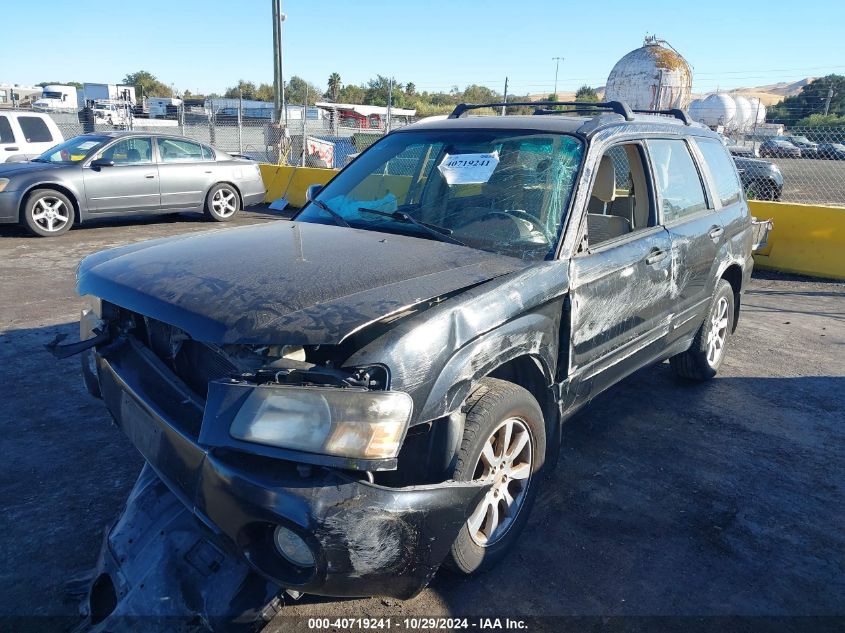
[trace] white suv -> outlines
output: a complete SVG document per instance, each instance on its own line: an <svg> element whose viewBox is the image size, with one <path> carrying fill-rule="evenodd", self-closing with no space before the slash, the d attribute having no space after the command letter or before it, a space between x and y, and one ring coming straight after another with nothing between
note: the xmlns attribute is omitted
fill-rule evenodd
<svg viewBox="0 0 845 633"><path fill-rule="evenodd" d="M51 117L43 113L15 110L0 111L0 163L24 161L38 156L55 145L64 141L64 137Z"/></svg>

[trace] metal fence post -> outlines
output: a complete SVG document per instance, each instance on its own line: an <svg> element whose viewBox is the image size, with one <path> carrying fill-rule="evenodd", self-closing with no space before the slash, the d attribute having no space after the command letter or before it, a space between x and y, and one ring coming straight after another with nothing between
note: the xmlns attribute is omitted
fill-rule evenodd
<svg viewBox="0 0 845 633"><path fill-rule="evenodd" d="M301 166L305 167L306 163L306 159L307 145L306 140L307 130L306 126L307 116L307 95L306 100L303 105L302 118L302 130L301 153Z"/></svg>
<svg viewBox="0 0 845 633"><path fill-rule="evenodd" d="M181 135L184 136L185 134L185 104L183 99L178 109L177 113L179 118L180 130Z"/></svg>
<svg viewBox="0 0 845 633"><path fill-rule="evenodd" d="M239 153L243 154L242 133L242 91L239 90L239 98L237 114L237 127L238 149Z"/></svg>

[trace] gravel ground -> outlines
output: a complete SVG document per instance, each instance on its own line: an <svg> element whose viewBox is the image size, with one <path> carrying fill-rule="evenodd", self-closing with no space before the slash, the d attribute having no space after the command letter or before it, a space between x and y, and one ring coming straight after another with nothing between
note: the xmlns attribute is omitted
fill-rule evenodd
<svg viewBox="0 0 845 633"><path fill-rule="evenodd" d="M601 396L566 425L560 464L547 480L519 546L499 567L475 579L460 579L441 571L423 593L411 601L373 599L344 601L307 597L286 607L266 630L280 632L306 626L289 616L405 616L420 615L578 616L588 618L585 629L614 616L845 616L845 326L845 285L757 273L745 298L741 321L718 379L699 386L679 383L664 364L643 369ZM143 239L221 228L186 216L135 223L94 225L51 240L30 238L16 227L0 227L0 385L2 417L0 491L3 566L0 570L0 630L3 616L40 615L38 631L59 626L51 617L73 614L76 606L65 599L64 583L94 565L104 526L117 515L142 463L128 441L111 426L104 405L83 392L76 358L57 362L41 347L59 332L75 337L80 302L74 291L74 270L81 257L104 248ZM242 213L234 225L274 220L271 212ZM560 621L539 621L531 630L561 630ZM813 630L825 628L814 619Z"/></svg>

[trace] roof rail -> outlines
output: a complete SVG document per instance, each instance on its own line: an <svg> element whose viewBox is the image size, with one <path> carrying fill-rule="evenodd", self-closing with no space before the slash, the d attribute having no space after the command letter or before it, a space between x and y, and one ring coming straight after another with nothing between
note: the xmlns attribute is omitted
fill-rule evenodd
<svg viewBox="0 0 845 633"><path fill-rule="evenodd" d="M458 104L448 118L453 119L461 117L466 111L474 109L516 106L536 106L535 114L546 114L572 112L574 111L545 110L541 108L560 106L576 106L574 112L591 111L598 109L609 110L622 116L628 121L634 120L633 112L625 102L618 101L598 102L583 102L573 101L569 102L559 101L536 101L532 102L507 102L476 104L468 104L464 103Z"/></svg>
<svg viewBox="0 0 845 633"><path fill-rule="evenodd" d="M657 110L643 110L639 109L633 110L633 112L643 114L652 114L669 115L682 121L686 126L692 125L693 122L686 111L678 108L671 108L673 109Z"/></svg>

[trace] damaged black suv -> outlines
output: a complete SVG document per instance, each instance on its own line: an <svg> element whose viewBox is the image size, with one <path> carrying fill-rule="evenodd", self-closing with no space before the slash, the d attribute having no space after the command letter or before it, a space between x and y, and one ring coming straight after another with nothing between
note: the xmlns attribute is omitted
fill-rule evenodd
<svg viewBox="0 0 845 633"><path fill-rule="evenodd" d="M557 460L562 423L597 394L643 366L667 359L682 378L705 380L717 373L737 323L741 296L752 271L752 222L736 169L719 136L676 111L636 114L620 101L596 104L544 103L530 116L463 116L479 106L459 105L449 118L419 122L389 134L371 146L325 186L309 189L309 203L292 220L134 244L91 255L78 268L78 291L89 298L81 328L84 378L148 462L122 516L106 538L90 600L92 620L141 610L137 586L168 594L170 602L205 617L253 613L280 593L409 598L421 590L443 563L466 575L494 565L521 535L545 471Z"/></svg>

